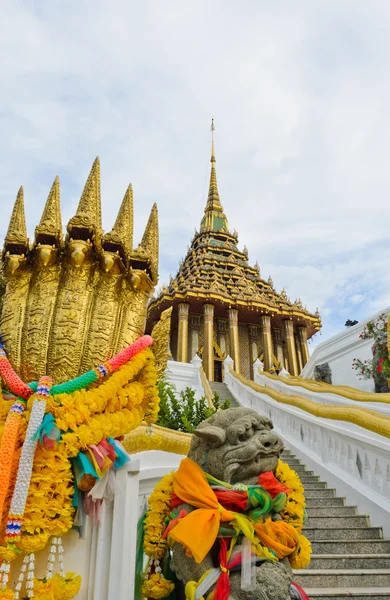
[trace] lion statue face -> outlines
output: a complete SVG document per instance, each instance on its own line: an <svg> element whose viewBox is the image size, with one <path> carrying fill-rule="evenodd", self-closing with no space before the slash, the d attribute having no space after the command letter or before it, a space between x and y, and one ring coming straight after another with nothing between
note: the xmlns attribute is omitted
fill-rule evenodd
<svg viewBox="0 0 390 600"><path fill-rule="evenodd" d="M188 457L193 460L205 471L218 479L230 483L242 482L248 484L256 483L258 476L266 471L273 471L277 468L278 459L284 448L282 440L272 431L273 425L268 418L258 415L254 410L245 408L236 408L218 412L201 424L194 432Z"/></svg>

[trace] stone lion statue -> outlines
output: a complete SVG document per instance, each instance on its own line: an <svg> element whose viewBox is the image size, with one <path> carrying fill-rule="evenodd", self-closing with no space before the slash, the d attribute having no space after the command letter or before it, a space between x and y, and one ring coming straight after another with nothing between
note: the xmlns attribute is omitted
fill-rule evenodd
<svg viewBox="0 0 390 600"><path fill-rule="evenodd" d="M259 475L275 470L284 447L282 440L272 431L273 425L269 419L258 414L253 410L245 408L236 408L228 410L220 411L201 423L194 433L188 456L207 473L221 481L232 484L257 485ZM255 568L255 584L249 589L241 589L241 570L230 572L230 598L236 600L288 600L299 597L290 586L292 579L292 572L287 558L279 562L259 561ZM198 581L207 570L217 566L218 541L203 561L198 565L193 558L188 557L182 545L178 543L173 544L171 566L176 576L184 585L190 581ZM195 509L186 503L179 507L189 512ZM275 513L270 516L275 520L281 520L280 516Z"/></svg>

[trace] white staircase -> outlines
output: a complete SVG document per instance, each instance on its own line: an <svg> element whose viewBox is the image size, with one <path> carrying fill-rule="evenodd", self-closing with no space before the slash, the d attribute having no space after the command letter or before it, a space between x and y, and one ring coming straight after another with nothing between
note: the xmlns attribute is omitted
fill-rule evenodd
<svg viewBox="0 0 390 600"><path fill-rule="evenodd" d="M311 600L323 600L333 598L344 600L355 598L362 600L372 600L376 598L390 600L390 540L384 540L381 527L371 527L368 515L359 515L356 506L346 505L345 499L336 495L335 489L328 489L327 484L305 466L291 451L286 450L282 457L298 474L305 488L308 518L303 531L312 544L313 555L310 565L307 569L294 572L294 579L306 592Z"/></svg>

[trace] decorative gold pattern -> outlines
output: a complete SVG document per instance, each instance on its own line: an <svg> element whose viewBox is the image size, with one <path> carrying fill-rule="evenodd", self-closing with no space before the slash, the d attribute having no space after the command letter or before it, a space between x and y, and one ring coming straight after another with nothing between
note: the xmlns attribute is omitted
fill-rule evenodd
<svg viewBox="0 0 390 600"><path fill-rule="evenodd" d="M59 177L56 176L51 189L39 224L35 230L35 244L41 244L41 236L45 242L48 236L51 240L55 246L60 247L63 241L62 222L60 203L60 190Z"/></svg>
<svg viewBox="0 0 390 600"><path fill-rule="evenodd" d="M5 237L5 250L8 245L20 245L28 249L28 241L24 205L24 193L22 185L18 192L11 217L7 233Z"/></svg>
<svg viewBox="0 0 390 600"><path fill-rule="evenodd" d="M152 337L154 342L153 346L153 350L155 354L155 360L158 379L161 379L166 369L168 358L168 352L170 336L171 322L172 306L170 308L162 312L160 319L153 328L152 333Z"/></svg>
<svg viewBox="0 0 390 600"><path fill-rule="evenodd" d="M239 342L240 362L240 372L246 377L251 377L251 362L250 351L249 332L247 324L239 323L238 326L238 338Z"/></svg>
<svg viewBox="0 0 390 600"><path fill-rule="evenodd" d="M3 266L5 289L0 327L3 334L7 352L13 365L25 381L36 380L44 374L50 375L55 383L74 377L107 359L143 334L145 329L147 304L157 282L158 260L158 222L157 207L153 207L142 241L136 250L132 251L133 219L133 200L131 186L127 191L112 231L104 237L101 227L100 164L96 158L82 194L76 214L68 223L65 243L62 237L59 180L55 179L45 206L41 220L35 231L35 241L30 250L26 234L22 188L19 192L12 215L3 250Z"/></svg>

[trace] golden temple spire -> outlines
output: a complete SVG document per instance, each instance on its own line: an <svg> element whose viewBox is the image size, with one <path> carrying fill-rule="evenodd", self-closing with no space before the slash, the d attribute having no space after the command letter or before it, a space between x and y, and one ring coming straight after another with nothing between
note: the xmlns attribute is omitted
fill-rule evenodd
<svg viewBox="0 0 390 600"><path fill-rule="evenodd" d="M210 160L211 164L211 168L208 198L205 210L205 214L201 223L201 231L216 230L222 230L228 231L228 225L226 217L223 212L223 208L220 201L217 182L215 164L216 160L215 156L214 137L214 129L215 131L214 119L212 119L211 128L212 139L211 156Z"/></svg>
<svg viewBox="0 0 390 600"><path fill-rule="evenodd" d="M99 157L97 157L94 162L86 183L77 209L76 215L87 215L98 230L101 230L102 225L101 206L100 177L100 164Z"/></svg>
<svg viewBox="0 0 390 600"><path fill-rule="evenodd" d="M140 245L150 259L150 264L153 278L157 279L158 270L159 248L158 223L158 213L157 204L155 203L152 208Z"/></svg>
<svg viewBox="0 0 390 600"><path fill-rule="evenodd" d="M123 246L126 256L132 249L133 241L133 190L131 182L126 191L114 225L111 231L104 236L104 240Z"/></svg>
<svg viewBox="0 0 390 600"><path fill-rule="evenodd" d="M38 236L43 235L41 236L47 235L56 239L60 245L62 238L62 223L60 203L60 190L59 177L56 176L48 196L42 216L39 224L35 230L35 241L38 242Z"/></svg>
<svg viewBox="0 0 390 600"><path fill-rule="evenodd" d="M10 244L16 244L28 247L28 243L24 204L24 195L23 186L21 186L18 192L16 200L13 209L7 233L5 237L5 247Z"/></svg>

